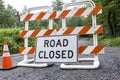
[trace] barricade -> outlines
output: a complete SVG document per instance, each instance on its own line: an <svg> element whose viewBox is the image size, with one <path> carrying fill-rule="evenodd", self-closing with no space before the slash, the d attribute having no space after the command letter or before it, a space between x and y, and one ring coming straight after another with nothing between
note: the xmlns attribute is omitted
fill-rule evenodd
<svg viewBox="0 0 120 80"><path fill-rule="evenodd" d="M47 7L43 7L41 8L39 7L28 9L27 14L26 14L21 17L21 21L24 21L25 23L25 30L24 30L20 33L20 37L25 39L25 46L20 48L20 53L23 54L24 54L24 60L18 63L19 66L23 66L38 67L46 67L50 64L44 63L39 63L41 64L35 63L28 63L34 61L34 59L28 59L27 55L30 54L34 55L35 53L35 47L28 47L28 38L32 37L35 38L41 36L61 35L69 35L74 34L78 35L93 34L93 46L79 46L78 49L78 54L90 54L94 55L94 58L78 58L78 61L93 61L93 65L67 65L62 63L60 66L60 68L65 69L94 69L99 67L100 63L98 58L98 54L103 53L104 53L104 46L98 45L97 38L97 34L99 34L103 33L103 26L101 25L97 25L96 22L96 15L102 13L102 7L100 6L95 6L94 2L90 0L84 0L86 1L75 2L64 5L63 10L58 12L57 11L53 11L51 8ZM91 15L92 17L92 26L88 26L70 27L66 27L66 23L65 18L71 17L86 16L88 15ZM45 19L49 19L49 29L43 30L28 30L29 22L29 21L38 20L43 20ZM52 29L52 19L54 19L57 18L62 19L62 28L56 29ZM82 5L85 4L90 4L91 6L92 7L84 8L77 8L66 10L67 7L72 6L78 5ZM32 10L38 9L42 9L44 8L48 8L50 9L46 12L41 12L33 14L34 13L28 13Z"/></svg>

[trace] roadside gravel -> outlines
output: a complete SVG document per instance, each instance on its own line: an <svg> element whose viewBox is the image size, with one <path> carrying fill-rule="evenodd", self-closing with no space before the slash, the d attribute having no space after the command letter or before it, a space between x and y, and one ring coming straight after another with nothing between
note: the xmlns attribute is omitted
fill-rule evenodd
<svg viewBox="0 0 120 80"><path fill-rule="evenodd" d="M101 64L99 68L94 70L64 70L60 69L60 63L57 63L50 67L44 68L32 68L24 67L20 67L10 70L4 71L0 71L0 80L120 80L120 48L106 47L105 48L105 54L103 54L99 55L100 62ZM12 57L14 65L16 65L19 61L23 60L23 56L19 54L15 54L17 55L12 55ZM90 41L89 43L85 38L85 40L79 41L79 45L83 45L87 44L91 45ZM1 62L0 60L0 64L1 66ZM1 61L1 56L0 59Z"/></svg>

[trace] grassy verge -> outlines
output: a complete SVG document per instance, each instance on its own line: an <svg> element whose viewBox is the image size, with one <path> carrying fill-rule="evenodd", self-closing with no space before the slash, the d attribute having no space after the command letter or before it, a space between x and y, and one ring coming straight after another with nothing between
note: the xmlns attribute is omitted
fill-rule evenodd
<svg viewBox="0 0 120 80"><path fill-rule="evenodd" d="M120 47L120 37L110 38L108 38L100 36L98 38L99 43L106 46L119 47Z"/></svg>

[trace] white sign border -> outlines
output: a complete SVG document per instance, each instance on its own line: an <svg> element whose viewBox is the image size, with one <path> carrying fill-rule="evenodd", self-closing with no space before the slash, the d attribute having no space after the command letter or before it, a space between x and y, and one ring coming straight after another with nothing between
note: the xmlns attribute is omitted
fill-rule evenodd
<svg viewBox="0 0 120 80"><path fill-rule="evenodd" d="M35 45L36 43L35 47L36 45L35 49L35 53L34 58L35 63L74 63L78 62L78 35L74 34L70 34L72 35L56 35L46 36L40 36L36 37L36 42ZM75 40L77 41L76 50L77 54L76 52L77 56L76 54L76 59L77 57L76 62L36 62L36 52L37 48L36 50L37 45L37 41L38 39L37 38L43 37L41 38L46 37L50 37L63 36L73 36L73 35L76 36L77 39Z"/></svg>

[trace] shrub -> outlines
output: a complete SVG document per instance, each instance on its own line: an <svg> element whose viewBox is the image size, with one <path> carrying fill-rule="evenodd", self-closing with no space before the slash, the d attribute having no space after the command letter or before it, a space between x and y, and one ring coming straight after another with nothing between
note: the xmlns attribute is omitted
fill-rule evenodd
<svg viewBox="0 0 120 80"><path fill-rule="evenodd" d="M0 29L0 54L1 52L0 56L1 55L3 51L2 52L3 48L2 50L3 46L3 44L5 40L8 42L8 45L11 53L18 53L19 51L20 44L21 45L23 45L23 38L22 40L19 36L20 32L22 29L23 28L11 28L9 29Z"/></svg>

